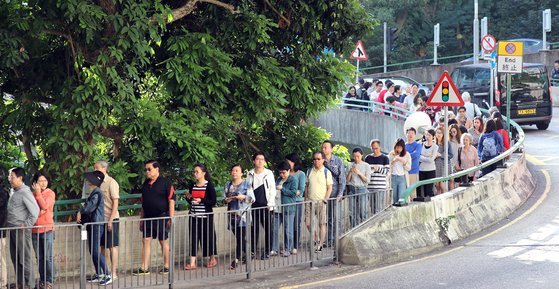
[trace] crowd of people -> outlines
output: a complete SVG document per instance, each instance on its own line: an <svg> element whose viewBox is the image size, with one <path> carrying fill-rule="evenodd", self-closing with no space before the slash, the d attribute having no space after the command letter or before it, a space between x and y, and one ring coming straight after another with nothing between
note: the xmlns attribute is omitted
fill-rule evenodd
<svg viewBox="0 0 559 289"><path fill-rule="evenodd" d="M266 156L260 152L254 154L252 160L253 166L243 179L245 169L239 163L230 167L230 179L224 186L224 200L228 208L227 228L234 234L236 250L229 266L232 271L248 258L267 259L279 255L285 257L296 254L300 248L303 223L310 233L316 253L335 243L335 230L341 218L335 216L348 216L352 227L368 219L370 210L370 193L392 190L392 204L400 206L408 186L416 182L443 176L446 164L448 174L473 167L492 159L511 146L500 112L494 110L489 117L484 117L466 92L462 96L467 103L447 115L438 112L433 120L433 127L425 130L420 138L415 127L406 128L405 138L397 138L388 154L384 154L379 140L374 139L370 141L371 154L365 155L362 149L357 147L352 150L352 161L347 165L333 153L334 144L328 140L324 141L320 150L312 153L312 166L305 171L300 158L295 152L285 156L284 160L275 165L276 173L268 168ZM20 167L9 170L10 192L0 187L0 228L34 227L30 229L0 231L0 287L7 285L5 253L7 235L9 235L9 251L16 275L17 288L35 288L34 270L30 252L34 250L40 276L39 288L52 288L54 272L53 257L54 222L53 215L55 193L50 189L47 176L40 171L33 176L31 189L24 182L26 172ZM83 206L77 213L77 223L86 224L89 250L96 272L86 280L104 286L112 283L118 272L119 218L118 208L119 185L108 173L108 162L98 160L94 165L95 171L84 173L84 179L90 192ZM169 274L169 231L175 212L175 191L171 181L160 175L160 164L153 159L145 163L145 181L141 188L141 221L142 242L141 265L132 272L135 276L150 274L150 244L153 237L159 241L164 263L158 274ZM198 248L202 248L203 263L208 269L217 266L217 237L214 222L213 208L217 202L217 194L209 172L204 164L194 164L193 169L194 181L185 196L190 205L189 220L190 257L185 264L184 270L197 270ZM406 202L418 197L432 197L494 170L496 163L481 170L448 182L424 185L413 191ZM348 207L330 205L344 198L349 198ZM448 158L444 157L444 134L448 135ZM408 105L421 103L414 100L417 96L407 95ZM250 253L246 245L247 234L251 234ZM444 118L448 118L448 128L445 128ZM418 92L415 85L411 94ZM252 229L247 231L248 223Z"/></svg>
<svg viewBox="0 0 559 289"><path fill-rule="evenodd" d="M24 183L26 175L24 169L20 167L16 167L9 170L8 177L11 189L7 190L1 184L4 177L0 176L0 288L6 288L8 284L8 271L6 256L10 255L15 274L15 281L10 288L53 288L55 269L53 258L53 244L55 236L54 216L55 192L49 188L49 181L46 175L40 171L34 174L31 180L31 188ZM83 224L94 223L86 226L89 251L95 268L95 274L88 278L87 282L96 282L103 286L111 284L116 276L117 269L119 234L118 213L119 186L117 182L107 174L108 163L104 161L97 161L94 165L95 171L84 173L84 181L91 192L83 206L77 213L77 222ZM110 256L111 268L108 267L105 258L105 252ZM32 256L34 250L38 268L34 268ZM35 271L39 272L39 283L36 287ZM6 239L10 239L6 250Z"/></svg>

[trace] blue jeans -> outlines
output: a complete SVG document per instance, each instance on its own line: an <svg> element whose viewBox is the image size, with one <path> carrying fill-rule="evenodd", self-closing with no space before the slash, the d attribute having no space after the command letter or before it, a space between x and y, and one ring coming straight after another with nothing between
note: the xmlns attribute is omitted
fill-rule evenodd
<svg viewBox="0 0 559 289"><path fill-rule="evenodd" d="M350 195L349 200L350 219L350 223L352 228L356 226L367 219L368 215L368 192L367 187L361 187L349 186L349 190L348 195Z"/></svg>
<svg viewBox="0 0 559 289"><path fill-rule="evenodd" d="M298 250L300 243L301 223L303 211L303 204L299 202L295 205L294 227L293 225L293 229L294 241L293 248Z"/></svg>
<svg viewBox="0 0 559 289"><path fill-rule="evenodd" d="M46 282L53 283L53 274L54 270L53 255L53 249L54 231L49 231L44 233L32 233L32 242L36 257L38 259L38 263L40 278L41 282Z"/></svg>
<svg viewBox="0 0 559 289"><path fill-rule="evenodd" d="M86 226L88 241L87 241L90 254L91 254L92 259L95 269L97 275L110 274L106 262L104 254L100 252L100 239L103 232L104 226L103 224L94 224L92 225L88 224Z"/></svg>
<svg viewBox="0 0 559 289"><path fill-rule="evenodd" d="M295 211L296 209L295 204L290 206L285 207L286 209L283 214L284 230L284 249L285 255L289 255L291 251L294 247L294 232L293 227L294 229Z"/></svg>
<svg viewBox="0 0 559 289"><path fill-rule="evenodd" d="M280 227L283 222L283 214L275 211L272 214L272 246L271 250L277 252L275 253L279 252L279 237ZM282 207L281 206L280 210L284 208Z"/></svg>
<svg viewBox="0 0 559 289"><path fill-rule="evenodd" d="M335 199L328 200L327 207L327 245L333 246L335 241L336 241L334 237L335 229L338 228L338 231L341 225L340 219L341 217L341 207L339 203L336 198L339 191L333 189L330 197Z"/></svg>
<svg viewBox="0 0 559 289"><path fill-rule="evenodd" d="M403 194L407 188L406 180L405 175L392 175L391 178L393 194L393 204L394 204L398 203L400 198L404 195Z"/></svg>

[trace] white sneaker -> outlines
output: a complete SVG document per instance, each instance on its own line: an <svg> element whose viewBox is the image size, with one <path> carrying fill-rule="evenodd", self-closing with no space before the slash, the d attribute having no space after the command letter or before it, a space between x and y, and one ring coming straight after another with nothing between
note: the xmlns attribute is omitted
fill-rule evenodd
<svg viewBox="0 0 559 289"><path fill-rule="evenodd" d="M113 283L113 281L111 275L105 275L99 283L100 286L105 286Z"/></svg>

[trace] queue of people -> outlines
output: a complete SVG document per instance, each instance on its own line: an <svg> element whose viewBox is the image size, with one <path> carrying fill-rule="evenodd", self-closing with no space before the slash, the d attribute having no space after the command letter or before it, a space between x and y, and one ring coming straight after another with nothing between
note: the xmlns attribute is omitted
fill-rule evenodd
<svg viewBox="0 0 559 289"><path fill-rule="evenodd" d="M400 138L395 141L387 156L382 152L380 140L374 139L370 142L371 154L365 156L361 148L352 149L352 161L346 166L340 158L333 155L334 144L328 140L323 142L321 150L312 153L312 167L304 171L298 154L292 153L275 166L277 175L267 167L266 155L260 152L254 154L252 159L253 167L243 179L244 168L238 163L230 167L230 179L224 186L224 200L228 208L227 227L235 237L235 250L229 268L234 271L249 258L267 259L276 256L296 255L301 246L301 227L304 222L314 242L314 251L319 252L335 243L336 230L343 216L348 216L352 228L368 219L371 208L370 193L392 191L392 204L400 206L406 189L415 182L443 176L445 166L448 174L473 167L492 159L510 147L508 134L504 131L500 114L496 112L486 119L464 106L458 109L458 116L438 114L433 127L425 131L421 141L417 141L417 130L412 127L406 129L406 140ZM25 174L23 168L12 168L9 175L11 193L0 187L0 227L36 227L32 229L0 231L0 286L6 285L5 245L8 234L10 255L15 269L17 288L33 288L35 280L30 252L33 248L39 269L39 288L52 288L54 280L53 248L54 232L53 212L55 193L50 189L47 176L41 172L34 174L31 188L24 184ZM98 161L94 165L95 171L83 174L90 193L77 215L78 224L87 224L88 246L96 272L86 280L104 286L112 283L118 276L119 219L118 210L119 184L108 175L108 162ZM139 229L142 235L141 264L132 274L137 276L150 274L151 239L155 238L159 240L164 264L157 273L164 275L169 273L169 231L175 212L175 190L171 181L160 175L160 164L153 159L145 163L146 180L141 188L141 223ZM195 181L184 196L190 205L189 221L190 239L189 257L185 263L184 270L195 270L201 265L210 268L218 266L217 249L218 236L214 223L213 207L217 204L217 194L209 172L204 164L194 164L193 169ZM442 183L422 185L409 198L430 197L448 190ZM470 182L496 168L497 163L482 169L481 174L471 173L450 183L450 190L460 183ZM329 200L338 201L350 197L346 211ZM448 135L449 156L444 158L444 134ZM202 264L197 263L199 246L206 261ZM251 238L250 251L245 244L249 233ZM449 118L449 128L444 128L444 118Z"/></svg>

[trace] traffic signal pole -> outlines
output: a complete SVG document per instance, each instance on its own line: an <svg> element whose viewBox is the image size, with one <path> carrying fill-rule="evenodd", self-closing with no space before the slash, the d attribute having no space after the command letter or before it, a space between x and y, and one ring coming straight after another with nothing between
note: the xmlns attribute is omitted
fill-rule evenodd
<svg viewBox="0 0 559 289"><path fill-rule="evenodd" d="M385 74L387 71L387 48L388 50L387 43L387 24L388 23L384 22L384 65L383 70Z"/></svg>

